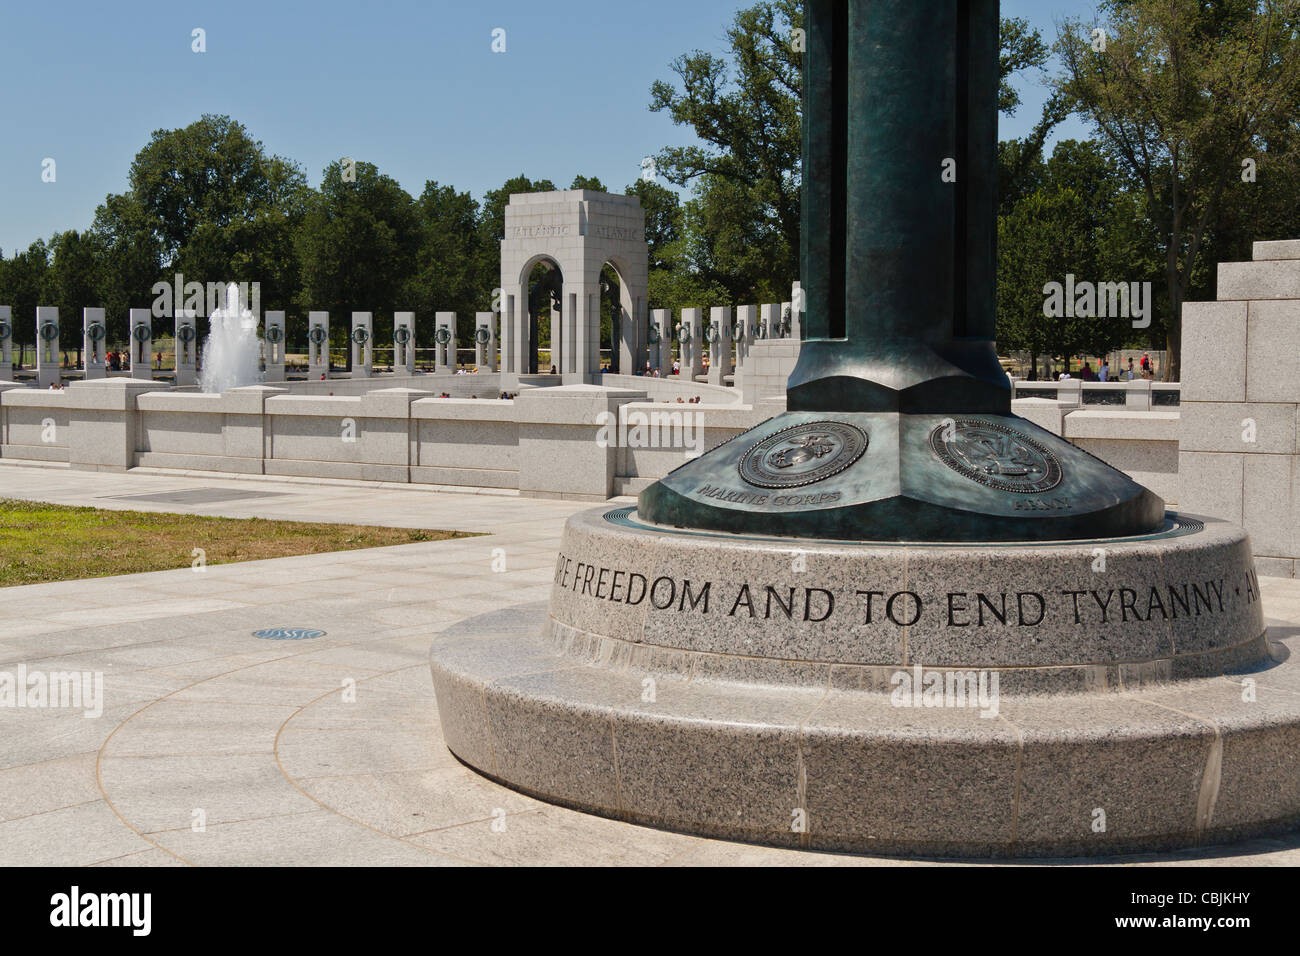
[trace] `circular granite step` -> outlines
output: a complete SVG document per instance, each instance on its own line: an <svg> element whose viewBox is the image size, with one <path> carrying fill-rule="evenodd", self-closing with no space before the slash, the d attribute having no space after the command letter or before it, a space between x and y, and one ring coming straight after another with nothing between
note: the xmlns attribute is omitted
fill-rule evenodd
<svg viewBox="0 0 1300 956"><path fill-rule="evenodd" d="M656 654L682 668L696 654L711 658L691 665L744 675L757 669L778 683L823 683L825 669L841 664L861 670L856 680L886 688L898 667L997 668L1004 689L1058 691L1116 686L1122 680L1207 676L1266 657L1262 610L1247 534L1223 521L1170 514L1161 533L1138 538L1018 545L945 546L801 541L685 532L641 524L631 509L586 511L569 519L555 567L550 612L553 629L597 635L618 646L611 653Z"/></svg>
<svg viewBox="0 0 1300 956"><path fill-rule="evenodd" d="M1300 671L1281 642L1267 639L1246 535L1222 522L1171 516L1164 531L1141 539L1020 546L845 545L678 533L638 524L634 514L601 510L570 518L557 562L551 602L525 633L487 617L440 636L431 651L433 677L445 740L459 759L500 782L543 799L624 820L713 836L816 849L945 856L1049 856L1163 850L1278 831L1300 823ZM1042 599L1033 614L1025 594Z"/></svg>

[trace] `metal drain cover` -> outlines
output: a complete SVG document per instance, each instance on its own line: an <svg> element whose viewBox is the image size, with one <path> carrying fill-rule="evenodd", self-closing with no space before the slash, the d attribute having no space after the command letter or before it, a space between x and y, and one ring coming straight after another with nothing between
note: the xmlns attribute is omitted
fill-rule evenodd
<svg viewBox="0 0 1300 956"><path fill-rule="evenodd" d="M263 639L274 640L300 640L318 638L326 635L325 631L316 629L297 627L273 627L252 632L252 636Z"/></svg>

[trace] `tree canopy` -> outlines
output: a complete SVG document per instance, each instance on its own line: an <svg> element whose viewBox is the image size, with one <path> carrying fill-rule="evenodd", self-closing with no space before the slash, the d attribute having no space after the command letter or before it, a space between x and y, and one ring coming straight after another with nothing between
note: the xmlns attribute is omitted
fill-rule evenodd
<svg viewBox="0 0 1300 956"><path fill-rule="evenodd" d="M1121 346L1167 344L1173 357L1165 372L1176 378L1182 302L1215 297L1215 262L1249 257L1252 240L1300 235L1300 0L1100 0L1095 21L1066 21L1051 46L1023 19L1002 18L998 106L1005 116L1021 110L1023 83L1040 82L1049 96L1026 135L999 143L999 346L1066 358ZM104 197L87 228L69 228L0 258L0 303L14 306L17 343L32 343L34 308L52 303L74 317L89 304L106 307L110 339L125 338L128 308L148 306L158 280L258 281L262 308L286 310L290 341L302 341L309 309L374 311L380 335L396 310L455 311L468 338L476 311L490 310L499 281L499 247L510 194L557 189L556 181L521 173L479 197L430 178L416 197L364 158L344 157L328 165L315 189L295 161L271 154L243 125L227 115L204 115L183 128L155 131L134 158L121 192ZM649 106L692 134L690 143L665 146L624 193L637 197L646 213L651 309L783 301L799 272L802 6L797 0L761 0L735 12L725 29L725 52L689 51L667 65L672 77L651 84ZM1156 292L1149 328L1112 319L1043 315L1045 286L1071 275L1090 282L1152 282ZM1044 155L1051 132L1073 111L1087 120L1092 138L1058 143ZM578 170L568 181L570 189L606 190L601 180Z"/></svg>
<svg viewBox="0 0 1300 956"><path fill-rule="evenodd" d="M1277 171L1291 171L1295 141L1294 117L1300 105L1300 0L1224 0L1212 4L1196 0L1100 0L1101 28L1069 20L1055 44L1064 66L1055 88L1091 125L1101 143L1140 192L1162 258L1169 317L1166 329L1171 358L1165 374L1176 379L1181 339L1181 305L1194 292L1212 297L1212 283L1198 283L1204 251L1231 218L1231 206L1261 201L1257 193L1287 188L1277 175L1265 181L1252 171L1269 171L1278 156Z"/></svg>

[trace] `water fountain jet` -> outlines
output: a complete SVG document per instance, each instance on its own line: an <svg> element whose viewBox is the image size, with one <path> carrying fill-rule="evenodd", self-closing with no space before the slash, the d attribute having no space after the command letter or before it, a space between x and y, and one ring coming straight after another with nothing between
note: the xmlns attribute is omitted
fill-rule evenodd
<svg viewBox="0 0 1300 956"><path fill-rule="evenodd" d="M237 283L227 285L224 305L210 315L210 330L206 338L202 352L202 366L199 376L199 385L202 392L220 393L233 388L261 383L263 379L260 360L260 342L257 332L257 317L244 304Z"/></svg>

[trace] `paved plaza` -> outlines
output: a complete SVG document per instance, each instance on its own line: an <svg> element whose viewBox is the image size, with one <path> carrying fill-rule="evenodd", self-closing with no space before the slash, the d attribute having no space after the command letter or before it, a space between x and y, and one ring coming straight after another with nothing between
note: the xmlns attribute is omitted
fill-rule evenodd
<svg viewBox="0 0 1300 956"><path fill-rule="evenodd" d="M73 709L0 708L0 865L380 865L551 864L712 865L933 865L923 862L802 852L724 842L635 826L551 806L488 781L454 759L443 744L427 661L432 639L476 620L504 630L528 626L544 613L563 522L590 504L373 484L145 473L106 474L0 463L0 495L72 505L235 517L344 522L478 532L479 537L162 572L0 589L0 670L103 672L105 707L97 719ZM1300 835L1105 863L1300 864ZM1261 579L1272 636L1295 648L1300 626L1300 580ZM273 627L320 629L326 635L304 640L261 640L252 632Z"/></svg>

